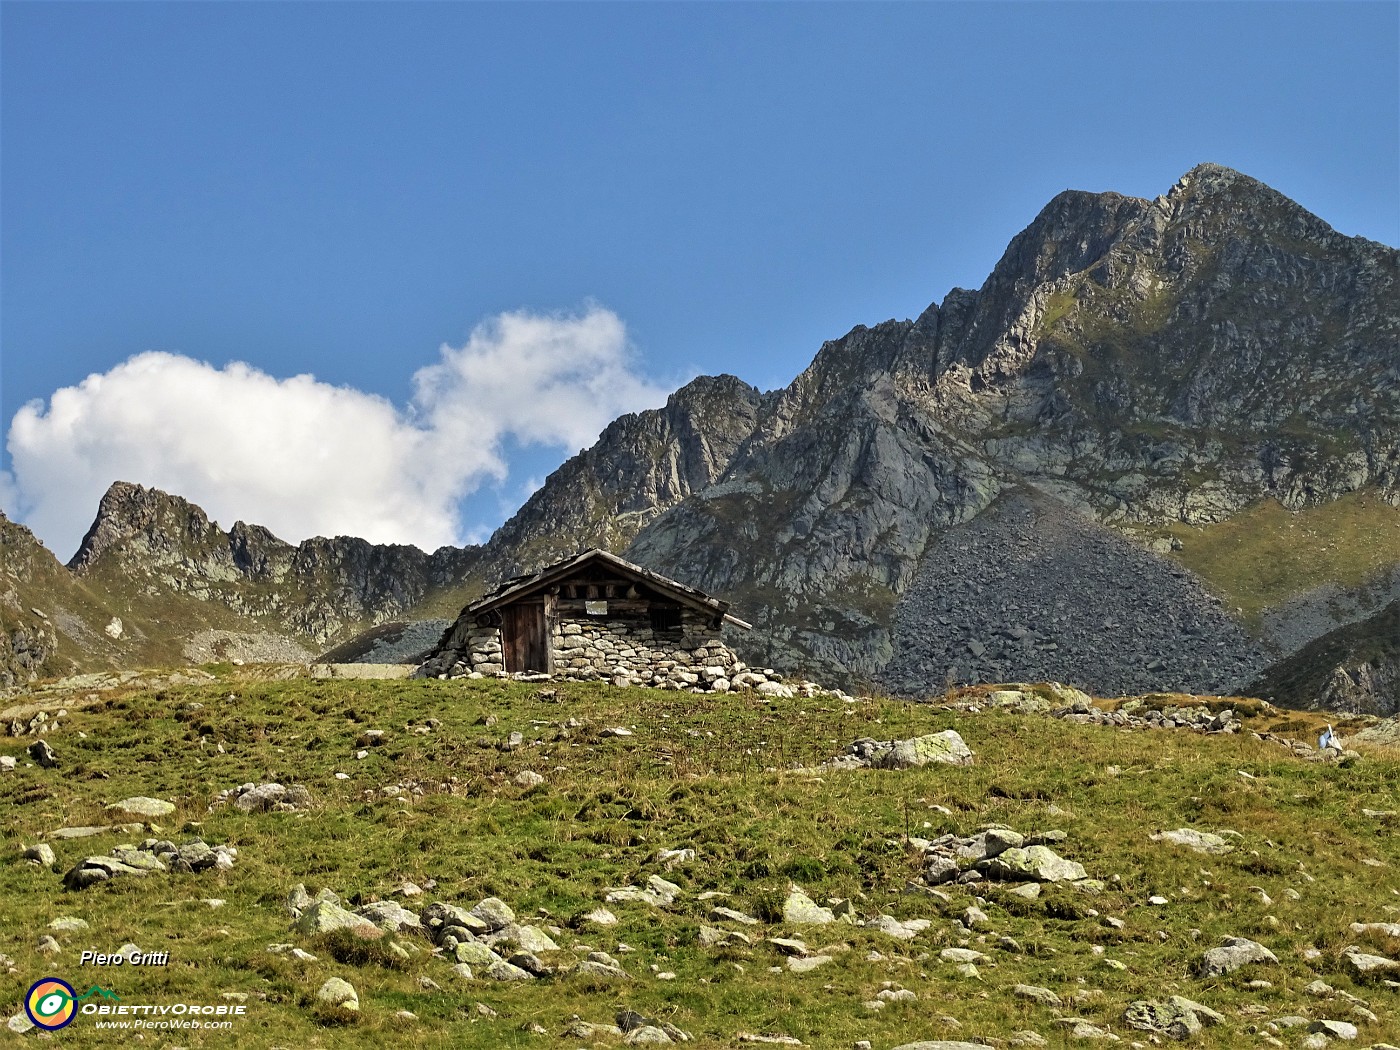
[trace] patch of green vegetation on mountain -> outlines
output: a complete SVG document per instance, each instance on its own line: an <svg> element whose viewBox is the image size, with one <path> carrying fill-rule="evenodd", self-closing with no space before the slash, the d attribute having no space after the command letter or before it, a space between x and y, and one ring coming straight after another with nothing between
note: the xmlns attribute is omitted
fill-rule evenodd
<svg viewBox="0 0 1400 1050"><path fill-rule="evenodd" d="M1342 496L1332 502L1291 512L1273 500L1264 500L1223 522L1202 527L1174 524L1167 528L1183 545L1175 557L1204 580L1232 608L1237 608L1253 623L1267 609L1329 582L1352 589L1363 585L1371 576L1400 562L1400 510L1377 498L1375 492L1362 490Z"/></svg>
<svg viewBox="0 0 1400 1050"><path fill-rule="evenodd" d="M868 1039L881 1048L922 1039L1002 1040L1028 1028L1059 1039L1057 1017L1072 1016L1132 1038L1122 1018L1129 1002L1180 993L1223 1014L1208 1043L1222 1050L1257 1046L1257 1015L1298 1014L1314 1004L1299 989L1316 978L1369 1001L1379 1021L1356 1020L1367 1043L1395 1030L1395 1005L1347 968L1343 946L1396 955L1396 940L1348 932L1349 923L1383 921L1400 855L1392 811L1400 760L1378 749L1345 766L1308 762L1248 733L1209 737L1181 730L1129 731L991 711L975 715L902 702L680 695L602 686L464 682L245 681L231 678L202 686L120 691L72 712L47 738L60 758L55 770L29 765L22 740L0 741L20 767L0 778L13 844L38 842L61 826L114 823L106 805L137 794L174 801L157 837L238 847L231 870L122 876L75 893L61 889L60 873L145 832L54 840L55 870L8 855L0 864L0 950L15 962L0 978L0 997L14 1013L32 982L54 973L81 987L78 952L129 943L170 954L168 967L114 967L101 982L128 1003L221 1003L247 996L232 1034L239 1047L501 1047L542 1045L531 1024L557 1042L572 1016L608 1024L624 1006L692 1033L697 1050L732 1046L739 1031L787 1035L819 1048ZM514 982L461 978L423 935L406 932L372 940L293 933L285 901L292 886L334 890L348 907L395 898L403 880L436 885L424 896L398 898L415 912L436 899L467 908L496 895L560 944L544 961L569 968L590 948L614 954L630 980L568 975ZM923 868L917 840L991 825L1065 834L1052 848L1104 883L1097 893L1048 884L1034 901L1008 894L1005 884L943 885L944 898L906 889ZM974 750L974 764L894 771L799 771L859 737L900 738L955 728ZM782 901L794 879L818 902L847 898L857 918L928 919L931 925L908 941L846 923L805 927L782 921ZM245 812L215 799L247 780L303 784L313 797L307 812ZM1234 935L1261 941L1280 961L1205 980L1192 972L1203 951ZM608 903L619 924L602 928L582 920L614 886L642 886L657 874L680 887L672 904ZM1233 851L1210 858L1147 836L1185 826L1232 833ZM358 990L359 1014L336 1016L315 1006L316 991L333 976ZM776 936L799 937L830 960L813 974L789 971ZM89 929L54 932L61 953L40 955L36 941L57 917L83 918ZM62 1036L74 1047L115 1045L83 1015ZM737 930L752 942L702 946L701 925ZM1048 988L1064 1006L1041 1007L1011 992L1018 983ZM229 1046L230 1032L182 1031L181 1046ZM971 976L938 953L967 947L986 954ZM867 1008L889 981L916 998ZM695 858L666 869L658 850L694 848ZM718 904L758 918L750 927L711 914ZM1269 728L1258 704L1239 708L1251 727ZM987 915L970 930L959 921L974 903ZM280 943L312 953L314 961L268 951ZM527 769L545 777L533 787L515 781Z"/></svg>

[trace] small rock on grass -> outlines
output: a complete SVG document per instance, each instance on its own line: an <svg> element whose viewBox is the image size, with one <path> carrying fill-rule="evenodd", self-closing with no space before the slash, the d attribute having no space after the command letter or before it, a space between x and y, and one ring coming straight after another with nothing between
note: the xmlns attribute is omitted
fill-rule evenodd
<svg viewBox="0 0 1400 1050"><path fill-rule="evenodd" d="M1162 841L1185 847L1197 852L1215 855L1221 855L1232 851L1235 847L1220 835L1187 828L1156 833L1149 836L1152 841Z"/></svg>
<svg viewBox="0 0 1400 1050"><path fill-rule="evenodd" d="M1059 1007L1062 1001L1058 995L1047 988L1022 984L1017 984L1012 989L1012 994L1017 997L1029 1000L1043 1006L1052 1007Z"/></svg>
<svg viewBox="0 0 1400 1050"><path fill-rule="evenodd" d="M335 1008L358 1012L360 1006L357 992L350 983L340 978L333 977L327 980L317 992L317 1001L326 1005Z"/></svg>
<svg viewBox="0 0 1400 1050"><path fill-rule="evenodd" d="M1315 1021L1309 1025L1309 1032L1315 1034L1321 1034L1331 1039L1346 1041L1352 1041L1358 1039L1359 1033L1357 1026L1348 1022L1336 1020L1323 1019Z"/></svg>
<svg viewBox="0 0 1400 1050"><path fill-rule="evenodd" d="M106 806L107 811L114 810L135 816L139 816L153 819L168 816L175 812L176 806L168 801L142 796L135 796Z"/></svg>

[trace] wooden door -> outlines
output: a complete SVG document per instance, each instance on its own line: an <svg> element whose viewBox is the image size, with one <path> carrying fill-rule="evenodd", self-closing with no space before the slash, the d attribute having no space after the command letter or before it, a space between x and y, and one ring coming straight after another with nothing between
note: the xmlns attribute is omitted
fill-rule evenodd
<svg viewBox="0 0 1400 1050"><path fill-rule="evenodd" d="M506 672L550 672L550 656L549 635L543 603L522 603L502 608L502 639Z"/></svg>

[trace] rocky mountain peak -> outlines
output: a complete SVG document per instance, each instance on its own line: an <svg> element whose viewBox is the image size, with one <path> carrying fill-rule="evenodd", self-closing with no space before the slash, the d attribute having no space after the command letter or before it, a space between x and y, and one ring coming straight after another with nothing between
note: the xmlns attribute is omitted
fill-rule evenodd
<svg viewBox="0 0 1400 1050"><path fill-rule="evenodd" d="M140 559L154 565L181 559L192 550L223 546L224 535L200 508L181 497L129 482L117 481L112 484L101 499L97 513L78 550L68 564L69 569L80 574L89 570L110 552L121 550L126 560Z"/></svg>

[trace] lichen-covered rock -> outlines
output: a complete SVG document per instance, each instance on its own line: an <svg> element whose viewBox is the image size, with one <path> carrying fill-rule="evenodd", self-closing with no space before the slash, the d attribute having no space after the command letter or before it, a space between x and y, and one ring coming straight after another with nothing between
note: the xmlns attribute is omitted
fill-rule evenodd
<svg viewBox="0 0 1400 1050"><path fill-rule="evenodd" d="M1087 872L1079 863L1063 859L1047 846L1037 844L1024 848L1012 847L975 864L976 869L993 878L1011 880L1033 879L1039 882L1051 882L1076 881L1087 878Z"/></svg>
<svg viewBox="0 0 1400 1050"><path fill-rule="evenodd" d="M297 932L307 935L322 934L343 929L365 938L379 938L383 931L368 919L349 911L330 901L320 900L310 905L295 922L293 927Z"/></svg>
<svg viewBox="0 0 1400 1050"><path fill-rule="evenodd" d="M501 930L514 923L517 919L512 909L502 901L497 898L491 897L482 901L471 910L471 914L485 924L487 932L495 932Z"/></svg>
<svg viewBox="0 0 1400 1050"><path fill-rule="evenodd" d="M805 892L795 885L791 885L783 906L783 918L786 923L797 925L817 925L833 923L837 920L832 909L817 905Z"/></svg>
<svg viewBox="0 0 1400 1050"><path fill-rule="evenodd" d="M332 977L323 983L316 995L317 1001L327 1007L354 1012L358 1012L360 1008L358 995L353 986L342 978Z"/></svg>
<svg viewBox="0 0 1400 1050"><path fill-rule="evenodd" d="M1222 946L1208 950L1197 963L1197 975L1206 978L1228 974L1246 965L1262 963L1277 964L1279 960L1271 951L1259 943L1245 938L1228 937Z"/></svg>
<svg viewBox="0 0 1400 1050"><path fill-rule="evenodd" d="M130 815L156 819L167 816L175 812L175 805L167 801L137 795L106 806L107 811L113 810L125 813Z"/></svg>
<svg viewBox="0 0 1400 1050"><path fill-rule="evenodd" d="M1200 831L1195 829L1182 828L1175 830L1155 833L1149 836L1152 841L1162 841L1188 848L1201 853L1220 855L1230 852L1236 847L1222 836L1213 833Z"/></svg>

